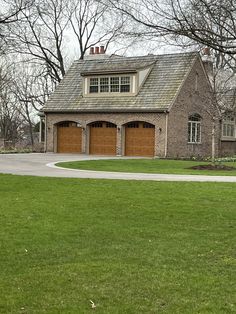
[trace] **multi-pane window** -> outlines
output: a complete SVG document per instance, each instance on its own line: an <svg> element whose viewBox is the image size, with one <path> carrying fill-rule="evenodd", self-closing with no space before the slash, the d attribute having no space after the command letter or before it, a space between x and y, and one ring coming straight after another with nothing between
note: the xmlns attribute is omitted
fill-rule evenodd
<svg viewBox="0 0 236 314"><path fill-rule="evenodd" d="M127 128L155 128L155 126L151 124L146 122L142 122L134 121L135 122L130 122L127 124Z"/></svg>
<svg viewBox="0 0 236 314"><path fill-rule="evenodd" d="M98 93L99 89L99 82L98 78L90 78L90 93Z"/></svg>
<svg viewBox="0 0 236 314"><path fill-rule="evenodd" d="M107 77L103 77L105 78L100 78L100 91L101 93L105 92L109 92L109 78Z"/></svg>
<svg viewBox="0 0 236 314"><path fill-rule="evenodd" d="M234 138L235 134L235 119L232 117L228 117L223 120L222 135L224 137L229 137Z"/></svg>
<svg viewBox="0 0 236 314"><path fill-rule="evenodd" d="M106 124L106 128L116 128L117 126L115 124L108 122Z"/></svg>
<svg viewBox="0 0 236 314"><path fill-rule="evenodd" d="M139 128L139 122L131 122L127 124L127 127L130 128Z"/></svg>
<svg viewBox="0 0 236 314"><path fill-rule="evenodd" d="M103 123L101 122L95 122L90 126L93 128L102 128L103 127Z"/></svg>
<svg viewBox="0 0 236 314"><path fill-rule="evenodd" d="M149 123L145 123L147 122L143 123L143 128L155 128L155 126Z"/></svg>
<svg viewBox="0 0 236 314"><path fill-rule="evenodd" d="M102 77L90 78L89 81L89 93L129 93L131 89L131 81L130 76L111 76L109 77Z"/></svg>
<svg viewBox="0 0 236 314"><path fill-rule="evenodd" d="M120 80L120 92L130 92L130 77L121 77Z"/></svg>
<svg viewBox="0 0 236 314"><path fill-rule="evenodd" d="M120 77L110 77L110 92L120 92Z"/></svg>
<svg viewBox="0 0 236 314"><path fill-rule="evenodd" d="M196 114L190 116L188 122L188 143L201 143L201 119L200 115Z"/></svg>

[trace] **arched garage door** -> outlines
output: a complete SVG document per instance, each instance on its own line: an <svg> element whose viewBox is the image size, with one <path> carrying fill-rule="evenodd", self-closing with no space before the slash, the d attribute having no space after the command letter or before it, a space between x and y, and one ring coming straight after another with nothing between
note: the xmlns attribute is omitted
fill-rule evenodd
<svg viewBox="0 0 236 314"><path fill-rule="evenodd" d="M90 154L105 155L116 155L116 148L117 132L117 128L115 124L107 122L99 121L100 122L95 122L90 125L90 148L89 150Z"/></svg>
<svg viewBox="0 0 236 314"><path fill-rule="evenodd" d="M77 123L73 122L63 122L57 125L57 152L60 153L81 153L82 151L82 128L77 126Z"/></svg>
<svg viewBox="0 0 236 314"><path fill-rule="evenodd" d="M154 156L155 138L155 126L151 124L144 122L129 122L125 127L125 155L128 156L146 156L150 157Z"/></svg>

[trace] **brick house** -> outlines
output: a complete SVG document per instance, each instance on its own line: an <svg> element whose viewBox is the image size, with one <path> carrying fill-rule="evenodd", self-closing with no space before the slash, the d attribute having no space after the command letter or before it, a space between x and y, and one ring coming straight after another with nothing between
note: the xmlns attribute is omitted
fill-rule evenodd
<svg viewBox="0 0 236 314"><path fill-rule="evenodd" d="M219 117L213 103L211 86L199 53L191 53L156 55L150 55L139 57L107 56L102 47L91 48L90 54L83 60L75 61L64 78L46 104L43 110L45 123L45 150L49 152L70 153L85 153L89 154L127 156L176 157L211 156L212 144L212 132L213 118ZM216 119L215 128L214 147L217 155L219 146L219 123Z"/></svg>
<svg viewBox="0 0 236 314"><path fill-rule="evenodd" d="M222 124L221 141L221 155L224 156L232 156L236 155L236 100L236 89L232 88L231 90L227 90L224 94L221 101L220 105L221 105Z"/></svg>

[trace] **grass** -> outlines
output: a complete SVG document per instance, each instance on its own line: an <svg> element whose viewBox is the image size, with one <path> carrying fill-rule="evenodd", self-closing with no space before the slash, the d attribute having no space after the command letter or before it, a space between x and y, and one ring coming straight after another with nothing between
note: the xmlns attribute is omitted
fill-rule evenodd
<svg viewBox="0 0 236 314"><path fill-rule="evenodd" d="M176 174L217 175L232 176L236 176L236 162L225 162L220 164L234 167L235 169L231 171L223 170L202 170L188 169L193 166L200 165L209 164L210 162L195 161L173 160L149 159L111 159L109 160L99 160L81 161L65 162L57 163L57 166L62 167L69 168L86 170L107 171L121 172L142 173L151 173L172 174Z"/></svg>
<svg viewBox="0 0 236 314"><path fill-rule="evenodd" d="M96 313L118 314L131 313L167 313L171 314L200 313L235 313L235 282L236 274L235 235L236 201L235 184L219 183L150 182L132 181L62 179L0 175L0 225L1 247L0 265L1 269L0 294L0 313L57 313L84 314L93 312L88 301L92 300L97 305Z"/></svg>

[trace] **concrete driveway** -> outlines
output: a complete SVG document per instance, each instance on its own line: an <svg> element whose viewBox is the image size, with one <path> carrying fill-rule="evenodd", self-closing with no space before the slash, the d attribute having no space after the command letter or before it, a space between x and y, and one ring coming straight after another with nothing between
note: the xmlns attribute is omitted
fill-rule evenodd
<svg viewBox="0 0 236 314"><path fill-rule="evenodd" d="M216 176L194 175L183 175L161 174L152 174L130 173L107 172L97 171L63 169L59 168L54 165L56 162L63 161L88 160L105 159L110 159L112 158L117 159L120 157L104 157L75 154L55 154L51 153L41 154L33 153L35 154L0 154L0 173L23 175L58 177L83 178L104 179L140 180L169 181L185 181L208 182L236 182L236 176Z"/></svg>

